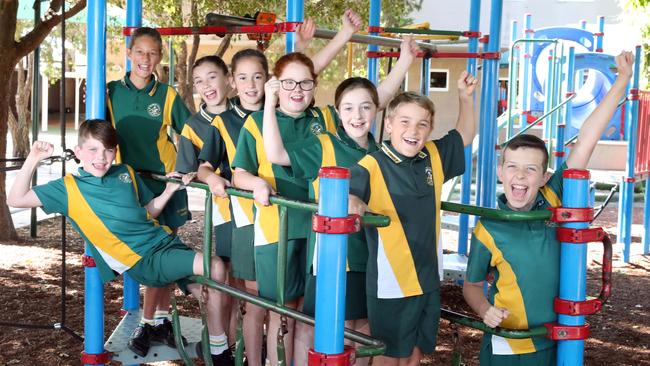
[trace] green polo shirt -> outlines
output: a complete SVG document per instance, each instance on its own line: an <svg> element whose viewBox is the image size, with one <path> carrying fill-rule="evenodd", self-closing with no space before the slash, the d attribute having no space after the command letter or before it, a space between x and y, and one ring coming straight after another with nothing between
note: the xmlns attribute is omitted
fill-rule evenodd
<svg viewBox="0 0 650 366"><path fill-rule="evenodd" d="M230 178L232 173L230 167L234 158L236 150L236 144L239 138L240 132L248 115L254 111L245 110L240 104L238 99L232 101L230 109L214 117L211 122L211 126L205 139L205 143L199 155L199 160L208 162L214 167L220 170L222 175ZM237 228L252 225L254 220L253 200L230 196L231 209L231 213Z"/></svg>
<svg viewBox="0 0 650 366"><path fill-rule="evenodd" d="M308 184L306 180L295 178L290 168L272 164L267 159L263 141L262 130L263 111L258 111L251 114L247 119L240 133L237 145L237 150L231 166L241 168L266 180L275 190L278 194L286 197L303 201L308 200ZM337 129L329 109L309 108L299 116L295 118L276 110L276 115L281 136L285 145L301 141L311 136L320 134L326 131L333 132ZM279 239L279 208L274 205L264 207L255 203L256 212L255 217L255 246L277 243ZM304 210L288 209L288 239L306 238L311 226L309 222L310 213Z"/></svg>
<svg viewBox="0 0 650 366"><path fill-rule="evenodd" d="M490 287L488 301L495 306L508 309L510 315L501 323L502 327L512 329L527 329L537 327L556 320L556 315L553 310L553 300L558 295L560 243L556 240L556 227L551 222L535 221L510 222L482 218L477 223L472 236L470 253L466 276L469 282L483 282L489 273L494 274L494 286ZM492 342L493 354L520 354L536 352L553 346L554 342L544 337L539 337L524 339L507 339L502 337L485 335L485 340ZM561 205L562 189L562 173L567 165L563 165L539 191L532 210L544 210ZM499 209L511 211L507 204L505 193L498 198Z"/></svg>
<svg viewBox="0 0 650 366"><path fill-rule="evenodd" d="M402 298L419 295L438 290L439 284L437 249L440 226L440 199L443 182L464 172L464 150L461 135L454 129L444 137L438 140L427 142L419 154L411 158L399 154L387 141L382 144L380 151L367 155L356 165L352 167L350 193L365 201L368 205L369 211L390 217L391 221L390 226L383 228L366 228L366 238L370 252L366 275L368 296L379 298Z"/></svg>
<svg viewBox="0 0 650 366"><path fill-rule="evenodd" d="M153 198L153 194L129 166L121 164L112 166L102 178L93 176L80 168L77 176L69 174L64 177L33 188L43 206L43 210L48 213L56 212L68 217L75 229L89 245L103 282L108 282L115 277L115 272L120 274L130 269L156 245L171 238L168 227L158 225L157 221L152 219L144 206Z"/></svg>
<svg viewBox="0 0 650 366"><path fill-rule="evenodd" d="M340 123L336 134L326 133L311 137L302 142L288 144L286 149L290 159L293 175L297 178L302 178L310 181L309 192L309 200L317 201L319 179L318 174L320 168L330 166L349 167L355 164L367 154L379 150L372 135L368 134L369 145L367 149L360 147L353 139L348 136ZM364 232L349 234L347 248L347 258L348 270L361 272L365 271L368 253ZM310 231L309 242L308 263L312 262L312 270L316 275L316 259L314 253L316 234Z"/></svg>
<svg viewBox="0 0 650 366"><path fill-rule="evenodd" d="M142 89L137 89L130 80L128 72L121 80L112 81L108 85L108 98L109 115L118 135L119 148L116 161L128 164L137 170L141 170L160 173L167 173L174 170L176 158L176 149L168 132L169 127L173 128L177 133L181 134L184 123L190 116L189 111L176 91L170 86L159 82L154 78ZM158 181L146 179L145 182L155 194L160 194L164 189L166 183Z"/></svg>

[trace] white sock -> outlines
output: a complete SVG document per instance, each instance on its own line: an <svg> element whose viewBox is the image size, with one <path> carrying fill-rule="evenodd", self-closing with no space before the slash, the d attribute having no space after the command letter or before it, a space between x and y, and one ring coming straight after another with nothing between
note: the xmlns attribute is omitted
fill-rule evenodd
<svg viewBox="0 0 650 366"><path fill-rule="evenodd" d="M161 325L163 324L165 319L168 319L168 312L163 310L156 310L155 313L154 317L155 325Z"/></svg>
<svg viewBox="0 0 650 366"><path fill-rule="evenodd" d="M211 335L209 337L211 354L216 355L222 354L224 351L228 349L227 340L225 333L221 333L223 334L215 336Z"/></svg>
<svg viewBox="0 0 650 366"><path fill-rule="evenodd" d="M142 317L140 321L139 326L144 326L146 324L153 326L155 325L155 323L154 319L150 319L143 317Z"/></svg>

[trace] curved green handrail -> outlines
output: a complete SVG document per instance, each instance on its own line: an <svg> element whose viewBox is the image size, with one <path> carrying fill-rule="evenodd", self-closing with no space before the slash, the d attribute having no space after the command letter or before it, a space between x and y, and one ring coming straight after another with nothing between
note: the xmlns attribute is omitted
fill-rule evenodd
<svg viewBox="0 0 650 366"><path fill-rule="evenodd" d="M527 221L546 220L550 219L552 214L551 211L546 210L521 212L519 211L509 211L491 208L482 207L443 201L441 204L441 210L473 215L496 220L513 221Z"/></svg>
<svg viewBox="0 0 650 366"><path fill-rule="evenodd" d="M521 339L546 336L548 332L546 327L543 326L530 329L523 330L507 329L498 327L492 328L488 326L480 320L446 309L441 309L441 317L455 323L459 324L488 333L512 339Z"/></svg>

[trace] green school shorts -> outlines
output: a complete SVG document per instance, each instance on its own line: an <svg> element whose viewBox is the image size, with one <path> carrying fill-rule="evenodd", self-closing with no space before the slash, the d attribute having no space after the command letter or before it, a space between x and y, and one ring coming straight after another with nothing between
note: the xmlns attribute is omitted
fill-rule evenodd
<svg viewBox="0 0 650 366"><path fill-rule="evenodd" d="M162 225L165 225L172 229L175 229L180 227L191 218L191 214L188 208L188 199L186 190L182 189L175 192L169 200L157 218L158 222Z"/></svg>
<svg viewBox="0 0 650 366"><path fill-rule="evenodd" d="M306 239L289 239L287 245L287 263L285 275L284 297L285 301L292 301L304 295L304 274L306 257ZM278 243L259 246L255 246L255 265L256 279L260 296L273 301L277 301L277 265Z"/></svg>
<svg viewBox="0 0 650 366"><path fill-rule="evenodd" d="M345 308L345 320L354 320L367 318L367 308L365 272L346 272L346 279ZM305 292L303 310L304 313L311 316L315 316L316 276L307 273L305 283Z"/></svg>
<svg viewBox="0 0 650 366"><path fill-rule="evenodd" d="M164 287L172 283L176 282L183 292L187 293L187 285L190 282L185 279L193 274L193 265L196 252L183 243L177 236L170 236L168 241L163 241L157 245L147 254L140 259L128 272L133 279L142 284L149 287Z"/></svg>
<svg viewBox="0 0 650 366"><path fill-rule="evenodd" d="M255 272L255 264L254 257L255 253L254 246L254 225L249 225L237 228L233 223L231 247L231 268L233 277L244 280L252 281L256 281Z"/></svg>
<svg viewBox="0 0 650 366"><path fill-rule="evenodd" d="M492 354L492 345L490 341L490 335L485 335L481 344L480 354L479 358L481 366L556 366L556 347L554 346L532 353L509 355L496 355Z"/></svg>
<svg viewBox="0 0 650 366"><path fill-rule="evenodd" d="M221 258L225 262L230 262L231 254L232 230L233 226L232 222L227 222L213 227L215 254Z"/></svg>
<svg viewBox="0 0 650 366"><path fill-rule="evenodd" d="M419 347L422 352L426 354L434 352L437 338L440 314L440 296L439 291L433 291L425 294L403 298L389 299L381 299L369 296L367 297L368 317L372 337L382 340L386 345L385 356L396 358L406 358L410 356L415 346Z"/></svg>

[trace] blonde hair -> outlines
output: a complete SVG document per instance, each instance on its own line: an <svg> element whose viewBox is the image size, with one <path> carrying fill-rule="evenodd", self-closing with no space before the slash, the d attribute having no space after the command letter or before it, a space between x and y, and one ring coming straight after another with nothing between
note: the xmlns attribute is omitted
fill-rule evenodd
<svg viewBox="0 0 650 366"><path fill-rule="evenodd" d="M427 97L414 92L402 92L393 98L386 108L386 118L392 118L399 107L404 104L415 104L428 112L430 116L429 120L430 120L432 127L435 113L435 108L433 102Z"/></svg>

